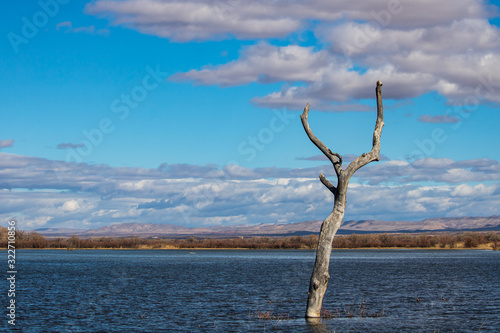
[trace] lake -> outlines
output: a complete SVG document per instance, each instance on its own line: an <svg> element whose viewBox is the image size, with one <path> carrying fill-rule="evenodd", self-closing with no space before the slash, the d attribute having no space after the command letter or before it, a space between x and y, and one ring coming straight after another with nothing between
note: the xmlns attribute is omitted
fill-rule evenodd
<svg viewBox="0 0 500 333"><path fill-rule="evenodd" d="M26 332L335 332L500 332L500 251L460 250L333 250L330 269L331 276L323 306L338 317L309 324L304 318L309 281L315 257L315 251L301 250L80 250L71 251L50 250L17 250L16 315L16 328ZM286 314L287 320L265 320L258 318L258 312L275 315ZM7 304L6 291L2 297L2 304ZM1 327L7 327L7 320L5 316Z"/></svg>

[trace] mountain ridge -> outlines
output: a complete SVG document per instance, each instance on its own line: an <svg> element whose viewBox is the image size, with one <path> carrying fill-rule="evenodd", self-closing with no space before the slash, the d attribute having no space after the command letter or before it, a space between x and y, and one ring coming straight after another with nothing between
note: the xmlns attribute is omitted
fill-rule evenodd
<svg viewBox="0 0 500 333"><path fill-rule="evenodd" d="M94 229L71 229L43 228L34 230L47 237L67 237L74 235L81 237L128 237L133 236L144 237L179 238L192 236L197 237L239 237L262 236L283 236L315 234L319 233L322 221L317 220L283 224L274 223L270 224L223 226L199 227L189 227L171 224L149 223L145 224L137 223L121 223ZM500 231L500 216L496 215L488 217L450 217L428 218L417 222L405 221L357 220L344 221L338 232L340 234L367 233L408 233L454 231Z"/></svg>

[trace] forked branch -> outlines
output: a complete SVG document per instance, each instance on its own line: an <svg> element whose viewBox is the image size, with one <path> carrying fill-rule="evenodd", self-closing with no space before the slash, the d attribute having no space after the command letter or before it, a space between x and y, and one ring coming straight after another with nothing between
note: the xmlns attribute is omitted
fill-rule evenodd
<svg viewBox="0 0 500 333"><path fill-rule="evenodd" d="M381 131L384 125L383 118L383 107L381 87L382 87L382 83L378 80L376 87L377 113L377 118L373 138L372 150L359 156L344 170L342 168L342 157L337 153L332 152L325 144L314 135L308 123L309 103L305 106L303 113L300 117L304 128L309 138L331 162L335 170L339 182L342 181L342 184L347 185L352 175L361 167L373 161L379 161ZM328 181L322 173L320 177L321 182L335 195L336 195L337 188Z"/></svg>
<svg viewBox="0 0 500 333"><path fill-rule="evenodd" d="M309 103L305 106L303 113L300 117L304 128L309 138L328 159L332 164L335 170L338 178L340 176L343 170L342 169L342 160L341 156L337 153L333 153L325 144L314 135L308 123Z"/></svg>
<svg viewBox="0 0 500 333"><path fill-rule="evenodd" d="M365 153L359 156L352 162L348 166L345 171L345 175L348 181L352 175L360 168L365 165L373 161L379 161L380 145L380 141L382 129L384 125L383 118L383 113L382 90L381 92L382 83L379 81L377 81L376 89L377 109L377 118L373 138L372 150L368 153Z"/></svg>

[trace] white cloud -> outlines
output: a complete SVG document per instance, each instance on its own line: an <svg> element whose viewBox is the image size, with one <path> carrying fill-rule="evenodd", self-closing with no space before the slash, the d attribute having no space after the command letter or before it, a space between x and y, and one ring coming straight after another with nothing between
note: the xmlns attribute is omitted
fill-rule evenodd
<svg viewBox="0 0 500 333"><path fill-rule="evenodd" d="M467 197L483 197L492 195L499 186L493 185L488 186L484 184L471 185L467 184L461 184L454 189L451 194L452 196Z"/></svg>
<svg viewBox="0 0 500 333"><path fill-rule="evenodd" d="M17 216L21 228L52 227L57 226L87 228L127 222L138 223L152 222L182 224L187 226L217 224L295 222L325 218L332 209L333 197L317 178L320 172L332 172L331 165L300 169L266 168L249 169L231 165L220 168L214 166L176 165L154 169L111 167L103 165L71 164L12 154L0 153L0 200L5 204L0 207L0 218L6 219ZM389 161L372 164L359 170L349 185L347 219L419 219L436 216L500 214L499 162L486 159L458 161L428 158L410 163L406 161ZM416 185L421 182L435 182L434 186ZM54 164L58 171L54 173Z"/></svg>
<svg viewBox="0 0 500 333"><path fill-rule="evenodd" d="M331 22L346 20L369 21L383 26L389 25L403 29L440 25L467 18L485 18L495 11L479 0L461 0L436 2L431 0L407 2L388 2L384 0L373 0L369 2L358 0L341 0L333 2L328 0L300 0L291 2L284 0L269 1L261 0L181 0L162 1L158 0L100 0L87 5L85 10L90 14L108 17L116 25L122 25L149 34L178 41L236 38L243 39L250 39L284 37L303 28L312 20Z"/></svg>
<svg viewBox="0 0 500 333"><path fill-rule="evenodd" d="M427 115L423 115L418 118L418 121L426 123L457 123L461 121L461 119L457 117L453 116L445 115L439 115L433 116Z"/></svg>
<svg viewBox="0 0 500 333"><path fill-rule="evenodd" d="M307 1L223 0L204 1L200 0L128 0L124 1L100 0L87 5L85 10L91 14L107 17L115 24L176 41L215 40L232 38L256 40L282 38L312 29L319 41L315 44L326 48L320 49L295 45L277 46L261 41L244 49L238 59L222 65L212 66L173 75L170 79L208 85L234 86L252 83L285 82L283 89L252 99L252 103L262 107L300 109L310 100L313 109L337 112L370 110L367 106L359 103L359 99L372 98L375 82L379 80L385 83L384 95L385 99L407 99L435 91L442 95L451 103L459 105L477 104L483 101L500 102L500 74L496 69L500 67L500 29L488 23L488 18L498 15L498 9L480 0L433 1L429 0L405 2L380 0L366 1L342 0L338 1L320 0ZM421 121L434 122L451 122L457 119L451 115L427 115Z"/></svg>
<svg viewBox="0 0 500 333"><path fill-rule="evenodd" d="M381 163L371 164L357 171L354 176L363 181L367 181L371 184L377 184L385 182L400 183L433 182L455 184L465 182L500 181L500 162L488 159L478 160L455 161L445 158L425 158L416 160L411 163L407 161L400 161L394 160Z"/></svg>
<svg viewBox="0 0 500 333"><path fill-rule="evenodd" d="M488 9L481 1L460 1L464 7L459 8L456 1L453 6L423 1L403 5L407 8L396 15L392 15L389 24L380 24L377 16L370 12L383 12L385 4L375 1L371 11L367 3L363 4L364 11L357 11L352 4L345 2L336 5L338 15L320 15L319 11L329 7L326 3L319 1L309 4L311 8L302 12L310 18L321 18L319 24L313 28L321 41L328 46L322 50L296 45L274 46L263 41L242 50L240 58L223 65L212 66L173 75L170 79L191 81L197 84L231 86L252 83L286 82L281 90L272 92L265 96L256 97L251 101L257 105L272 108L300 109L309 101L314 109L332 111L366 111L368 106L357 103L360 99L373 98L373 87L378 79L385 84L384 95L385 99L406 99L437 91L452 104L473 106L483 102L500 102L500 73L496 70L500 65L500 29L488 22ZM426 122L452 123L459 119L451 115L424 115L420 120ZM295 11L291 17L300 17ZM353 18L360 21L345 21ZM299 7L304 4L300 3L294 4ZM284 16L292 10L286 10Z"/></svg>
<svg viewBox="0 0 500 333"><path fill-rule="evenodd" d="M332 52L339 54L347 54L355 62L371 68L378 68L390 63L398 73L425 73L432 76L432 82L427 82L429 91L435 90L449 99L462 98L469 96L475 96L475 90L478 85L479 77L493 73L498 66L500 59L497 55L500 47L500 31L498 27L492 25L485 19L463 19L453 21L447 24L406 30L401 30L392 28L380 29L375 29L373 33L366 34L368 24L351 22L329 29L323 27L322 34L325 39L331 43ZM495 101L497 97L489 93L485 98ZM498 81L496 76L493 81Z"/></svg>
<svg viewBox="0 0 500 333"><path fill-rule="evenodd" d="M66 212L72 212L77 211L80 207L77 200L71 200L64 202L64 203L61 207L62 210Z"/></svg>
<svg viewBox="0 0 500 333"><path fill-rule="evenodd" d="M247 221L247 217L243 215L237 215L235 216L222 216L212 217L206 218L205 223L207 225L238 225L245 224Z"/></svg>
<svg viewBox="0 0 500 333"><path fill-rule="evenodd" d="M66 32L67 33L85 33L95 35L93 34L109 36L110 31L107 29L96 29L94 25L88 26L86 26L74 27L71 21L65 21L57 24L56 27L57 30L62 30Z"/></svg>
<svg viewBox="0 0 500 333"><path fill-rule="evenodd" d="M223 39L235 36L242 39L265 38L280 36L285 36L300 28L302 20L284 15L275 15L276 11L269 12L270 7L276 9L275 4L270 4L264 1L198 1L194 0L180 1L139 0L119 1L111 1L105 0L86 5L86 11L91 14L111 17L116 25L123 25L144 33L179 41L218 39Z"/></svg>
<svg viewBox="0 0 500 333"><path fill-rule="evenodd" d="M36 216L27 220L23 223L21 223L21 228L25 229L23 230L29 229L33 229L43 227L47 224L47 222L51 220L53 218L50 216Z"/></svg>
<svg viewBox="0 0 500 333"><path fill-rule="evenodd" d="M224 166L223 170L225 174L226 174L232 178L255 178L256 176L255 172L253 170L233 164L229 164L229 165Z"/></svg>
<svg viewBox="0 0 500 333"><path fill-rule="evenodd" d="M5 140L0 140L0 148L5 148L12 147L14 143L14 140L12 139L9 139Z"/></svg>
<svg viewBox="0 0 500 333"><path fill-rule="evenodd" d="M428 158L420 159L413 162L413 166L420 168L447 168L454 164L456 162L452 160L447 158L434 158L430 157Z"/></svg>
<svg viewBox="0 0 500 333"><path fill-rule="evenodd" d="M321 81L322 77L328 72L334 69L336 65L333 58L325 51L314 52L313 47L302 47L295 45L280 47L274 46L264 42L250 46L244 50L241 57L237 60L221 66L211 66L198 70L192 70L186 73L180 73L170 78L176 80L191 80L201 84L218 84L224 86L228 86L246 84L253 82L261 82L266 83L284 81L293 82L297 81L312 82Z"/></svg>

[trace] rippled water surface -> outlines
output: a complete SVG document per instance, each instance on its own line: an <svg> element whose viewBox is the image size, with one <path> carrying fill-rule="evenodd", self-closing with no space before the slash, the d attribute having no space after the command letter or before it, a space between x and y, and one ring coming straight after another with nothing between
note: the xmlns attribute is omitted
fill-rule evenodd
<svg viewBox="0 0 500 333"><path fill-rule="evenodd" d="M112 250L40 251L22 250L17 253L18 270L16 299L18 319L16 327L25 332L271 332L500 332L500 252L485 251L385 250L334 250L330 269L331 277L323 306L341 318L325 319L318 323L308 323L304 318L307 291L315 255L314 251L288 251L206 250L202 251L164 250ZM261 320L254 314L259 311L276 315L285 314L291 319L281 320ZM361 311L370 317L358 316ZM1 325L7 326L5 317ZM355 315L349 319L347 312Z"/></svg>

